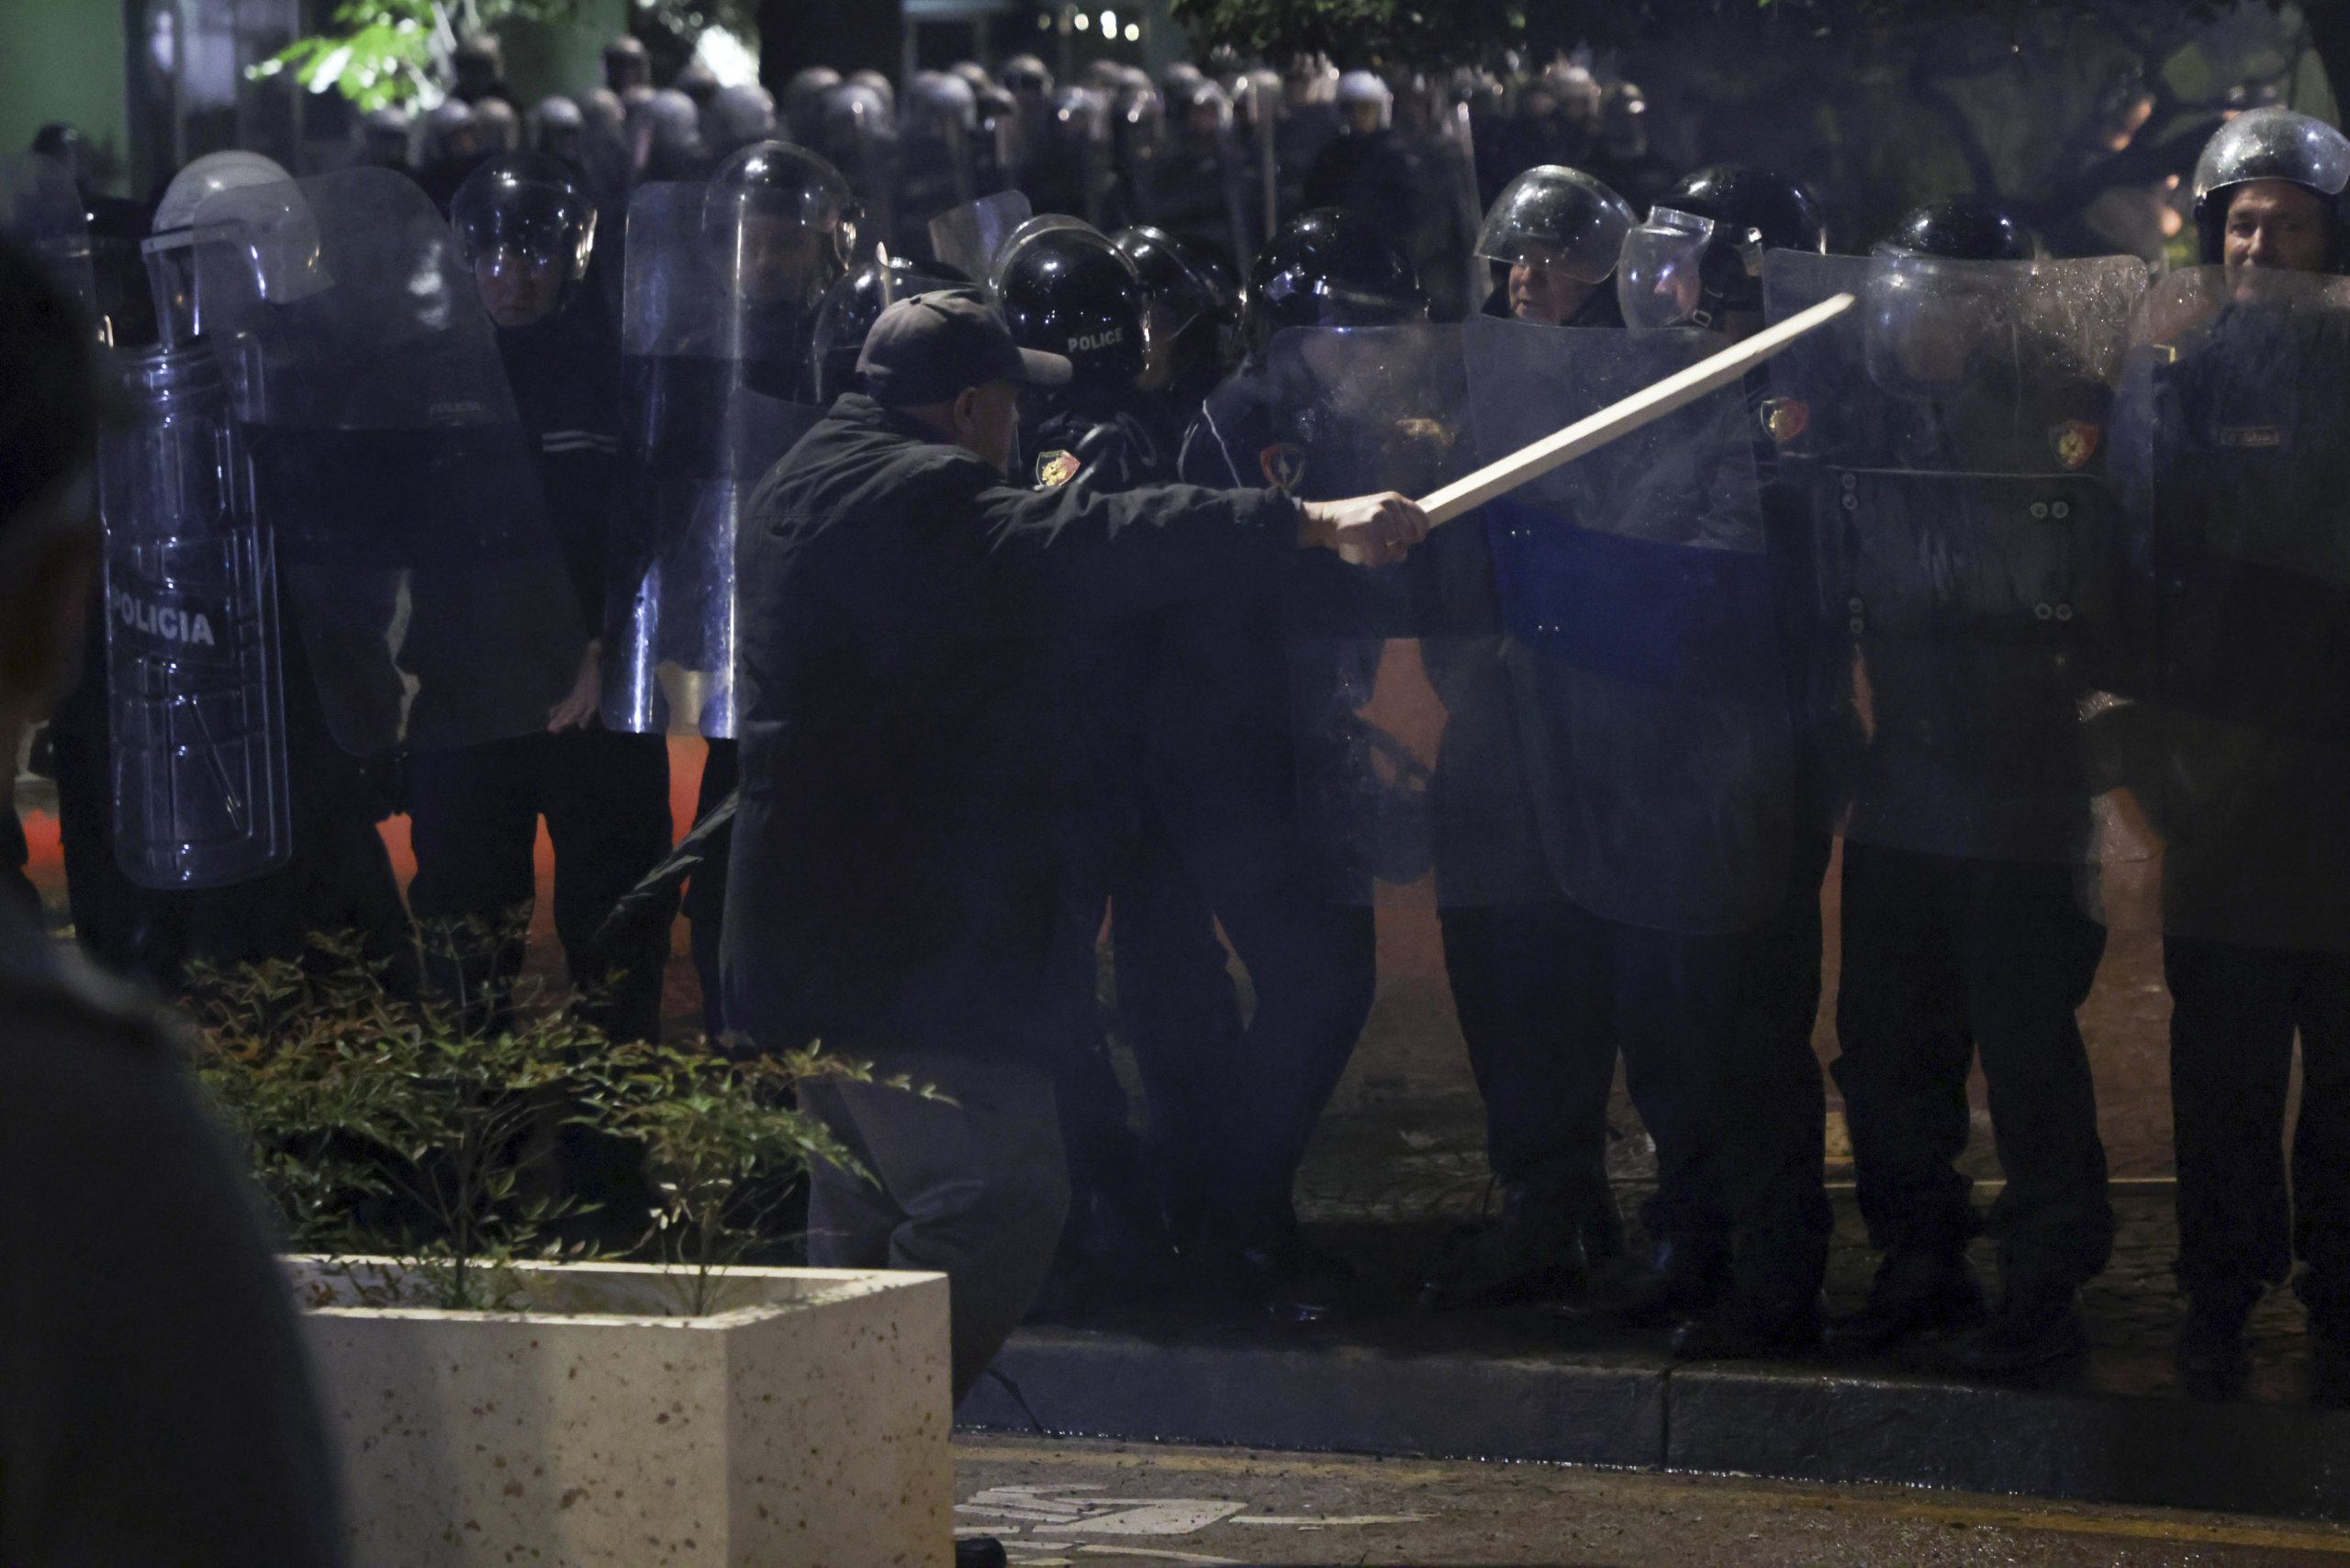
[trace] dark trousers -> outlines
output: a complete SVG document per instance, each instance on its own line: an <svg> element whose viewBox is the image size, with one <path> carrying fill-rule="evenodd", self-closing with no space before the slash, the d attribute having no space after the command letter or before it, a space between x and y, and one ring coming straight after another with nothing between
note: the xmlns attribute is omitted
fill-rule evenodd
<svg viewBox="0 0 2350 1568"><path fill-rule="evenodd" d="M1445 908L1439 917L1448 978L1473 1075L1486 1110L1488 1162L1498 1181L1549 1194L1595 1257L1621 1252L1623 1233L1606 1175L1607 1114L1617 1056L1606 964L1607 947L1599 922L1563 901L1504 906Z"/></svg>
<svg viewBox="0 0 2350 1568"><path fill-rule="evenodd" d="M2171 1072L2176 1135L2180 1282L2189 1294L2215 1304L2249 1305L2266 1284L2286 1279L2297 1251L2305 1267L2295 1285L2320 1333L2350 1336L2350 958L2172 937L2165 943L2165 970L2172 996ZM2288 1186L2281 1137L2296 1033L2300 1042L2303 1081Z"/></svg>
<svg viewBox="0 0 2350 1568"><path fill-rule="evenodd" d="M1832 1069L1845 1101L1860 1203L1872 1244L1883 1251L1959 1251L1978 1227L1968 1179L1954 1169L1970 1134L1967 1074L1978 1051L1988 1087L1993 1134L2007 1184L1987 1216L2007 1287L2075 1288L2104 1269L2115 1226L2087 1054L2075 1014L2093 985L2105 932L2083 912L2072 868L1921 855L1847 842L1843 859L1841 985L1837 1015L1841 1053Z"/></svg>
<svg viewBox="0 0 2350 1568"><path fill-rule="evenodd" d="M1225 1135L1231 1082L1215 1078L1235 1069L1243 1028L1238 1000L1210 910L1190 878L1158 811L1147 801L1129 800L1114 834L1091 840L1080 853L1059 918L1056 964L1068 1037L1055 1065L1056 1091L1073 1189L1072 1226L1092 1225L1091 1207L1105 1203L1131 1221L1150 1222L1144 1211L1154 1207L1187 1242L1214 1209L1222 1168L1233 1156ZM1117 1026L1143 1079L1147 1134L1137 1139L1131 1126L1132 1104L1109 1057L1106 1026L1099 994L1098 940L1106 918L1111 936Z"/></svg>
<svg viewBox="0 0 2350 1568"><path fill-rule="evenodd" d="M946 1098L932 1098L881 1084L818 1080L801 1085L801 1103L836 1135L870 1176L820 1163L811 1171L808 1246L814 1267L939 1271L948 1277L951 1300L952 1395L958 1404L1029 1309L1047 1274L1069 1197L1050 1074L1024 1064L966 1058L926 1050L851 1047L843 1054L872 1062L878 1077L904 1073L914 1086L937 1088Z"/></svg>
<svg viewBox="0 0 2350 1568"><path fill-rule="evenodd" d="M1166 1139L1188 1143L1188 1164L1220 1229L1244 1247L1273 1244L1294 1226L1293 1186L1310 1141L1369 1016L1377 978L1372 910L1329 901L1316 863L1292 821L1263 796L1225 790L1187 791L1164 778L1158 799L1180 877L1152 868L1154 892L1130 900L1149 938L1137 944L1147 968L1165 967L1135 990L1136 1003L1155 1016L1132 1027L1156 1126L1163 1104L1169 1118ZM1217 922L1248 976L1256 1008L1242 1030L1221 999L1229 993L1219 951L1212 980L1207 964ZM1123 958L1119 972L1123 1010L1127 984ZM1188 999L1171 1012L1164 1003L1170 994Z"/></svg>
<svg viewBox="0 0 2350 1568"><path fill-rule="evenodd" d="M695 870L683 895L682 910L689 924L690 952L702 993L705 1032L715 1040L728 1033L722 1004L720 955L729 856L720 852ZM697 824L740 784L739 743L714 738L708 743L708 755L699 786L695 815Z"/></svg>
<svg viewBox="0 0 2350 1568"><path fill-rule="evenodd" d="M535 890L533 854L538 821L543 815L554 851L554 921L576 985L608 987L605 1000L588 1014L620 1039L657 1039L668 935L666 921L645 928L619 951L597 952L591 939L618 900L668 850L671 836L666 744L663 736L621 734L594 727L417 755L410 763L409 804L417 872L408 895L419 922L478 919L494 924L531 907ZM520 940L458 958L462 980L488 1001L518 973L523 956Z"/></svg>

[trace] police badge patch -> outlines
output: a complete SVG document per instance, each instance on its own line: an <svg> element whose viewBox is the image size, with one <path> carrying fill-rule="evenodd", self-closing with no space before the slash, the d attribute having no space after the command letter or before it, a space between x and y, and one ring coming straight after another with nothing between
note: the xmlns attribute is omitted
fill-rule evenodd
<svg viewBox="0 0 2350 1568"><path fill-rule="evenodd" d="M1293 443L1281 442L1265 447L1259 454L1260 469L1267 483L1272 487L1285 494L1292 493L1304 476L1304 454Z"/></svg>
<svg viewBox="0 0 2350 1568"><path fill-rule="evenodd" d="M1758 413L1762 429L1775 443L1783 444L1796 439L1807 428L1809 414L1808 405L1801 399L1785 397L1775 397L1765 399L1759 407Z"/></svg>
<svg viewBox="0 0 2350 1568"><path fill-rule="evenodd" d="M1035 478L1038 488L1048 489L1060 487L1075 477L1080 470L1082 465L1074 454L1065 450L1054 449L1040 454L1035 465Z"/></svg>
<svg viewBox="0 0 2350 1568"><path fill-rule="evenodd" d="M2068 470L2078 469L2087 463L2097 449L2101 433L2098 426L2082 420L2067 420L2052 428L2050 437L2053 453L2060 463Z"/></svg>

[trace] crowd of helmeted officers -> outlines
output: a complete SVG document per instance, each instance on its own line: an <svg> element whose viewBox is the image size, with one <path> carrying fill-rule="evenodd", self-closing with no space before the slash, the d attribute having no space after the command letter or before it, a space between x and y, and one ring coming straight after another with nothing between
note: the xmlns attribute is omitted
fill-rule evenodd
<svg viewBox="0 0 2350 1568"><path fill-rule="evenodd" d="M748 1047L893 1056L953 1100L811 1091L878 1182L817 1176L811 1259L944 1267L955 1279L958 1392L1024 1314L1207 1289L1303 1323L1343 1315L1364 1282L1300 1236L1292 1191L1307 1144L1373 1008L1381 888L1433 895L1453 1003L1485 1105L1495 1202L1416 1282L1436 1309L1544 1301L1572 1323L1658 1327L1687 1358L1919 1347L1973 1376L2027 1372L2087 1349L2079 1291L2106 1266L2116 1229L2079 1013L2106 949L2112 861L2158 845L2179 1186L2182 1372L2223 1390L2243 1380L2251 1308L2292 1278L2320 1348L2350 1358L2350 937L2333 828L2342 453L2350 142L2319 120L2265 107L2223 125L2195 174L2204 270L2053 257L1993 199L1936 200L1884 235L1831 235L1801 180L1732 162L1681 173L1650 153L1639 88L1565 65L1508 82L1333 70L1143 73L1103 61L1061 84L1033 55L912 76L803 70L780 96L688 71L657 88L642 46L618 39L595 90L517 106L489 42L468 41L437 107L364 117L353 168L300 182L252 152L199 159L149 213L95 221L97 300L120 353L236 330L297 363L307 288L287 279L381 214L428 214L475 290L527 451L544 537L501 537L503 600L410 567L397 602L350 589L329 546L282 585L285 854L233 886L162 892L127 874L104 642L47 729L76 933L106 963L174 986L188 964L298 951L306 932L354 928L396 953L413 921L496 917L532 902L539 819L554 844L554 928L615 1035L658 1034L670 924L683 900L711 1033ZM1407 500L1840 291L1848 316L1617 455L1436 530ZM1842 946L1833 1064L1877 1272L1859 1312L1826 1321L1821 885L1841 836ZM1606 1164L1619 1059L1658 1176L1628 1228ZM413 980L495 991L523 961L517 937L440 947ZM2005 1184L1983 1212L1961 1167L1978 1061ZM668 734L709 739L692 836L672 843ZM417 871L403 901L375 824L407 814ZM1379 701L1408 676L1434 699L1420 734ZM2296 1036L2303 1075L2288 1182L2282 1120ZM280 316L224 302L240 259ZM271 254L266 215L300 214L298 253ZM1985 1231L1998 1242L1995 1296L1968 1259Z"/></svg>

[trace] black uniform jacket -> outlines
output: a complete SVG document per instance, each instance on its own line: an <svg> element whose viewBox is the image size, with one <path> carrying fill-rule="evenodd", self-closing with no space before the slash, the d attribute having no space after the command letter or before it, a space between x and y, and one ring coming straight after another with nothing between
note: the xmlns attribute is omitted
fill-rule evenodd
<svg viewBox="0 0 2350 1568"><path fill-rule="evenodd" d="M1263 577L1296 541L1297 509L1280 494L1168 487L1112 493L1080 483L1041 492L1010 487L988 463L854 393L842 398L758 487L738 551L742 799L732 857L722 968L729 1016L762 1047L906 1044L979 1054L1044 1052L1046 953L1066 860L1091 804L1067 730L1079 711L1054 639L1225 591L1228 584Z"/></svg>

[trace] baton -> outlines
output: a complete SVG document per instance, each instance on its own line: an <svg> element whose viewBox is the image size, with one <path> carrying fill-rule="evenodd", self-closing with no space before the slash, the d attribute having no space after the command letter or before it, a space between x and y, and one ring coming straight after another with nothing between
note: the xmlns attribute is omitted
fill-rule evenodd
<svg viewBox="0 0 2350 1568"><path fill-rule="evenodd" d="M1419 503L1431 527L1447 522L1615 440L1731 384L1802 337L1848 310L1856 301L1851 293L1841 293L1482 468L1429 493Z"/></svg>

